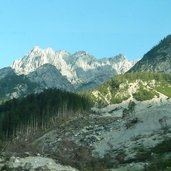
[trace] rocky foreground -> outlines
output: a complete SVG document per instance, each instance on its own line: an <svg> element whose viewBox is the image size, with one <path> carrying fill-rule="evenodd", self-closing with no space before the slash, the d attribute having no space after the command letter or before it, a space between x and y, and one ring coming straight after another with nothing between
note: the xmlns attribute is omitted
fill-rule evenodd
<svg viewBox="0 0 171 171"><path fill-rule="evenodd" d="M55 161L49 158L41 157L27 157L23 158L17 157L10 157L9 159L5 159L1 158L0 161L0 167L2 171L10 171L8 170L17 171L77 171L77 169L75 169L69 166L65 166L58 164L55 163Z"/></svg>
<svg viewBox="0 0 171 171"><path fill-rule="evenodd" d="M164 96L160 96L153 99L141 102L135 101L133 108L130 108L130 101L128 100L120 104L111 105L101 108L93 108L90 114L86 114L78 116L58 125L53 129L48 131L44 134L35 139L29 140L25 139L22 143L16 140L15 147L7 147L9 154L15 154L14 157L9 157L6 162L2 157L1 162L1 170L4 168L10 168L30 170L77 170L73 168L80 170L110 170L123 171L130 170L132 171L155 170L159 167L163 167L163 170L171 169L170 167L165 167L166 161L170 162L171 156L171 149L170 145L171 139L171 100ZM61 165L55 163L55 161L69 166L70 167ZM41 156L31 157L37 155L37 150ZM28 153L28 157L22 157Z"/></svg>

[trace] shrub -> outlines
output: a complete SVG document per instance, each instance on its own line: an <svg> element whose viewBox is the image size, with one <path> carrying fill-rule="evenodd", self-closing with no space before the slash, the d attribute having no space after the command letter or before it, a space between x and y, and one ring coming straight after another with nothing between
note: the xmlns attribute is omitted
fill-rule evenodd
<svg viewBox="0 0 171 171"><path fill-rule="evenodd" d="M150 99L154 98L155 94L156 95L158 94L153 91L147 90L143 88L140 88L137 92L133 94L133 97L138 101L150 100Z"/></svg>

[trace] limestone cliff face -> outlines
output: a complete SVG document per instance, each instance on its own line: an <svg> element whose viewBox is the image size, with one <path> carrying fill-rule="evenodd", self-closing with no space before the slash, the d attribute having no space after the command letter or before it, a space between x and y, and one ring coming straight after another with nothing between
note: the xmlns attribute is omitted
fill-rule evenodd
<svg viewBox="0 0 171 171"><path fill-rule="evenodd" d="M129 70L129 69L136 63L132 61L128 61L124 55L120 54L116 56L108 58L98 59L88 53L84 51L79 51L73 54L71 54L64 50L59 51L55 52L52 48L43 49L39 48L40 47L35 47L26 55L22 58L13 62L11 66L15 73L19 75L23 74L29 77L30 80L38 82L42 85L46 82L48 84L47 88L49 85L49 79L54 79L58 80L58 85L56 83L49 87L53 87L58 86L55 88L61 88L59 81L61 85L68 85L66 86L61 86L68 91L68 87L74 86L74 89L88 89L93 88L99 85L105 81L118 74L122 74ZM52 68L48 71L47 69L47 64L54 66L53 69L54 73L52 72ZM45 77L45 71L49 73ZM37 77L41 75L41 79ZM41 73L44 73L43 78ZM69 83L66 84L66 79ZM46 67L41 67L45 65ZM56 77L55 75L56 72Z"/></svg>

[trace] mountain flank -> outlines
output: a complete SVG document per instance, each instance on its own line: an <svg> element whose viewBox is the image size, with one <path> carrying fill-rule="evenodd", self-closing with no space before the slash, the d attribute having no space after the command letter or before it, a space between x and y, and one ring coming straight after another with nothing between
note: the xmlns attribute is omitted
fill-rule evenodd
<svg viewBox="0 0 171 171"><path fill-rule="evenodd" d="M155 46L143 56L143 58L134 65L129 71L130 72L139 72L143 71L158 72L171 73L171 35L169 35L162 40Z"/></svg>

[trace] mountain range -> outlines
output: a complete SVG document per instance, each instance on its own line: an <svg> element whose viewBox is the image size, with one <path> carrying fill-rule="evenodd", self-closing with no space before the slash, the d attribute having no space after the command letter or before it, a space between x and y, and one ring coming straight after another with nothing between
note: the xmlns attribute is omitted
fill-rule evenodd
<svg viewBox="0 0 171 171"><path fill-rule="evenodd" d="M6 93L1 94L2 99L9 99L18 97L22 94L24 95L28 94L32 92L39 92L44 89L52 88L56 88L65 90L69 91L88 90L96 87L101 84L115 75L124 73L130 69L136 62L134 61L128 61L124 55L120 54L116 56L108 58L98 59L84 51L80 51L72 54L64 50L59 51L55 52L52 48L42 49L36 46L22 58L14 61L10 67L4 68L0 70L0 84L3 84L3 82L8 82L8 86L5 86L5 92L3 86L1 86L1 91ZM14 81L18 79L18 82ZM25 82L22 80L28 80ZM29 87L33 87L32 89Z"/></svg>
<svg viewBox="0 0 171 171"><path fill-rule="evenodd" d="M124 55L120 54L114 57L98 59L88 53L84 51L79 51L73 54L71 54L65 50L55 51L51 48L42 49L37 46L35 47L23 57L14 61L11 66L6 68L0 69L0 74L1 98L6 100L23 95L26 95L30 93L36 93L49 88L56 88L74 92L76 91L93 89L97 87L114 76L119 74L123 74L126 72L143 72L145 71L171 73L171 35L168 35L142 57L142 59L138 61L129 61Z"/></svg>
<svg viewBox="0 0 171 171"><path fill-rule="evenodd" d="M35 47L26 55L21 59L14 61L11 67L15 72L16 74L20 75L22 74L27 75L31 73L36 71L37 69L45 64L50 64L54 66L61 74L63 76L73 85L77 87L82 84L88 83L93 81L99 77L104 75L107 79L115 74L119 74L124 73L128 70L133 66L135 62L129 61L122 55L121 54L114 57L101 59L97 59L93 56L84 51L80 51L73 54L71 54L66 51L62 50L57 52L53 51L54 50L50 48L44 49L40 49L39 47ZM105 78L102 79L105 81Z"/></svg>

